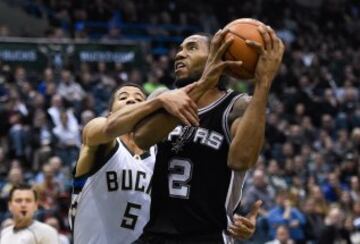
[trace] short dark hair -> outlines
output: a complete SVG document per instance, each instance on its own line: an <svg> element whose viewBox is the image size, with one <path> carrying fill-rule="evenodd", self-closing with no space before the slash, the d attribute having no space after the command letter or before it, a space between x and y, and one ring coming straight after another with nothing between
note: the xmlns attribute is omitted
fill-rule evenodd
<svg viewBox="0 0 360 244"><path fill-rule="evenodd" d="M115 95L117 92L118 91L124 87L130 86L138 88L143 93L146 99L146 93L143 87L140 85L136 83L132 83L128 82L129 83L124 83L114 90L111 96L110 100L108 104L108 111L110 112L114 101L115 99Z"/></svg>
<svg viewBox="0 0 360 244"><path fill-rule="evenodd" d="M38 199L38 195L37 193L30 185L26 184L20 184L13 186L11 190L10 191L8 201L10 202L12 199L15 191L18 190L29 190L33 192L35 200L36 202Z"/></svg>
<svg viewBox="0 0 360 244"><path fill-rule="evenodd" d="M198 32L192 35L197 35L206 37L208 46L210 48L211 41L213 37L213 35L205 32Z"/></svg>

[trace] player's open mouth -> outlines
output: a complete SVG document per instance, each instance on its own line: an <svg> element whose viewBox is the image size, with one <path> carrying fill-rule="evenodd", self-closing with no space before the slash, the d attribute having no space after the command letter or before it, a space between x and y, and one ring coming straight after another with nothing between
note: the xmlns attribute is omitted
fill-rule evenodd
<svg viewBox="0 0 360 244"><path fill-rule="evenodd" d="M186 65L182 62L177 62L175 65L175 71L178 71L180 69L186 68Z"/></svg>
<svg viewBox="0 0 360 244"><path fill-rule="evenodd" d="M22 216L26 216L27 212L28 211L23 210L25 211L21 211Z"/></svg>

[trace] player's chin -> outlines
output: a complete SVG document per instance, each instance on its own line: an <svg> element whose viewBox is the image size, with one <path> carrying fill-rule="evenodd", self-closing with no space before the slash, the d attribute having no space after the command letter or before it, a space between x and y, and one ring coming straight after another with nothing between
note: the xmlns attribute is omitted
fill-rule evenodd
<svg viewBox="0 0 360 244"><path fill-rule="evenodd" d="M186 69L182 68L183 69L179 69L175 70L175 72L176 80L180 80L187 79L189 75Z"/></svg>

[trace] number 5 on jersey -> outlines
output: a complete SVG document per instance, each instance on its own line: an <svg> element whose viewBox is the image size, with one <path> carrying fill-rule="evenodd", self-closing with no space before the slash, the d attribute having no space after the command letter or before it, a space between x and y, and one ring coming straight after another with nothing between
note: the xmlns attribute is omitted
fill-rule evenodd
<svg viewBox="0 0 360 244"><path fill-rule="evenodd" d="M189 199L191 186L187 183L191 180L192 176L193 165L191 161L187 159L183 159L173 158L169 163L168 167L169 171L169 175L168 179L169 179L168 185L169 189L169 195L174 198L178 198Z"/></svg>
<svg viewBox="0 0 360 244"><path fill-rule="evenodd" d="M131 213L132 209L136 209L140 210L141 209L141 205L130 202L128 202L126 207L123 219L121 225L121 227L129 229L134 230L138 219L138 216Z"/></svg>

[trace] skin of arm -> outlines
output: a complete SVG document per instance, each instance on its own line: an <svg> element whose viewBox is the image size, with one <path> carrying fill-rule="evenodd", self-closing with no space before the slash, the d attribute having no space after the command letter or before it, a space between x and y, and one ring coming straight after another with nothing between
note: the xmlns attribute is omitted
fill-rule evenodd
<svg viewBox="0 0 360 244"><path fill-rule="evenodd" d="M76 168L76 176L85 175L92 170L98 146L103 144L105 153L106 155L116 144L115 138L133 131L135 125L142 119L152 113L162 108L166 109L186 123L197 124L197 109L196 105L183 91L177 92L177 96L167 92L153 99L145 101L126 105L125 104L133 100L123 101L125 108L117 109L106 118L102 117L91 120L84 128L82 136L83 142ZM193 85L188 88L191 89Z"/></svg>
<svg viewBox="0 0 360 244"><path fill-rule="evenodd" d="M265 88L260 88L260 83L255 89L254 95L248 105L244 98L240 100L234 105L234 114L229 118L241 115L241 111L245 111L243 116L236 118L231 127L231 134L233 138L230 145L228 156L228 165L232 170L243 171L253 167L257 160L259 154L264 142L265 133L265 129L267 96L267 92Z"/></svg>
<svg viewBox="0 0 360 244"><path fill-rule="evenodd" d="M134 126L143 118L162 107L162 104L159 98L148 100L148 101L127 106L122 109L115 112L106 118L96 118L92 120L85 126L83 134L83 141L85 145L94 146L109 143L119 136L127 133L133 130Z"/></svg>
<svg viewBox="0 0 360 244"><path fill-rule="evenodd" d="M178 118L170 114L164 109L160 109L137 124L134 131L134 138L137 145L141 148L146 150L153 145L157 143L167 136L180 122ZM188 92L186 87L183 88L190 98L195 102L207 91L208 87L208 83L205 81L199 81L192 85L192 89ZM155 131L158 133L153 133Z"/></svg>
<svg viewBox="0 0 360 244"><path fill-rule="evenodd" d="M103 117L96 118L90 121L84 128L82 136L83 142L79 155L79 158L77 162L75 176L77 177L82 176L90 172L93 167L93 164L95 160L95 156L99 145L104 145L106 155L116 144L115 138L132 130L135 124L139 122L144 117L160 108L162 103L160 99L152 99L152 100L135 104L129 105L122 109L112 113L107 118Z"/></svg>

